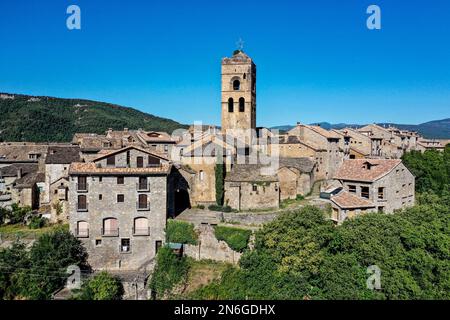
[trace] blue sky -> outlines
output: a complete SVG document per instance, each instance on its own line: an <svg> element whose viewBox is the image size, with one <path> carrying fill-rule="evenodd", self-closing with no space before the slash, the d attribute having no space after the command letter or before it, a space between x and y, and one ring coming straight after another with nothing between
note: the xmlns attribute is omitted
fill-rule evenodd
<svg viewBox="0 0 450 320"><path fill-rule="evenodd" d="M257 99L257 125L267 126L324 121L355 123L382 122L417 123L450 117L450 1L446 0L350 0L278 1L146 0L110 1L104 0L1 0L0 5L0 91L5 92L89 99L116 103L186 123L201 120L205 123L220 124L220 62L222 57L231 55L240 36L245 42L244 51L254 59L258 68ZM371 4L379 5L382 12L382 29L371 31L366 28L366 8ZM81 7L82 30L69 31L66 27L66 9L71 3Z"/></svg>

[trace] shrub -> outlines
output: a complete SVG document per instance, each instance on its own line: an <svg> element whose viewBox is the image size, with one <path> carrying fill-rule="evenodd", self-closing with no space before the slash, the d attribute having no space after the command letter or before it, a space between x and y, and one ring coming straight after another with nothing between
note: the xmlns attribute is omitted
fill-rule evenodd
<svg viewBox="0 0 450 320"><path fill-rule="evenodd" d="M242 252L246 247L247 249L248 244L252 231L238 228L219 226L215 226L215 235L218 240L222 240L226 242L229 246L229 247L235 251Z"/></svg>
<svg viewBox="0 0 450 320"><path fill-rule="evenodd" d="M102 271L84 283L79 293L76 293L73 298L76 300L121 300L124 293L124 289L120 280L104 271Z"/></svg>
<svg viewBox="0 0 450 320"><path fill-rule="evenodd" d="M180 243L196 245L198 236L197 235L192 224L186 222L174 220L168 220L166 230L166 238L168 242Z"/></svg>
<svg viewBox="0 0 450 320"><path fill-rule="evenodd" d="M189 269L189 265L185 257L177 257L169 247L165 246L159 250L156 258L157 262L156 266L149 283L149 287L157 296L163 297L170 293L175 286L186 279Z"/></svg>
<svg viewBox="0 0 450 320"><path fill-rule="evenodd" d="M46 225L47 221L48 220L42 217L34 216L30 219L29 226L29 228L32 229L38 229L42 228Z"/></svg>

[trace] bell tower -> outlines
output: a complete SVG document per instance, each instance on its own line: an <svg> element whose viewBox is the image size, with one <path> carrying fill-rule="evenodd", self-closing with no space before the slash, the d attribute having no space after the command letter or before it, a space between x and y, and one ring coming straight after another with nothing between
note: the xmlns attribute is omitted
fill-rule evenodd
<svg viewBox="0 0 450 320"><path fill-rule="evenodd" d="M222 59L221 75L222 87L221 101L222 109L222 132L234 135L233 131L243 131L237 129L256 129L256 66L250 57L241 50L235 50L231 58L226 57Z"/></svg>

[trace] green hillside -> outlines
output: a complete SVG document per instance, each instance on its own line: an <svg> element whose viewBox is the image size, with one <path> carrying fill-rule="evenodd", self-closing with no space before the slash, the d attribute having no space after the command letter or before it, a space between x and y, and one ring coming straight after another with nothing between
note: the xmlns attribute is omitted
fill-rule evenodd
<svg viewBox="0 0 450 320"><path fill-rule="evenodd" d="M187 127L172 120L158 117L131 108L100 102L77 99L64 99L49 97L38 97L22 95L0 94L0 141L61 142L70 141L75 133L103 133L109 128L120 130L124 128L164 131L170 133L175 129Z"/></svg>

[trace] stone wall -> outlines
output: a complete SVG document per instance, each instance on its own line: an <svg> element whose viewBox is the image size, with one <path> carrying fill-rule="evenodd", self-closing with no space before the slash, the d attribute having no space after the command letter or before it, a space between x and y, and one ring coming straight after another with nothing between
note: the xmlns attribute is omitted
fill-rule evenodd
<svg viewBox="0 0 450 320"><path fill-rule="evenodd" d="M87 249L89 256L89 262L94 269L120 269L131 270L139 268L142 264L155 256L156 240L164 243L167 208L166 210L167 176L149 176L150 191L146 192L150 203L150 210L146 211L137 210L138 194L143 193L137 191L138 176L124 176L124 184L117 184L117 176L103 176L101 182L98 176L87 176L88 192L79 194L76 187L77 183L77 177L73 175L70 179L69 196L69 211L70 231L76 235L77 222L82 221L89 222L89 237L80 239ZM103 220L107 218L114 218L118 219L119 235L114 237L102 236ZM133 234L134 219L140 217L147 218L150 231L150 236L139 236ZM77 211L77 197L81 194L87 195L88 212ZM131 250L128 254L120 252L121 239L130 239ZM117 194L123 194L125 200L122 204L117 202Z"/></svg>
<svg viewBox="0 0 450 320"><path fill-rule="evenodd" d="M232 250L225 241L219 241L215 236L214 226L209 225L200 225L195 228L199 235L198 240L198 245L184 245L184 254L197 260L207 259L217 261L226 262L230 263L237 264L242 254L238 252Z"/></svg>

